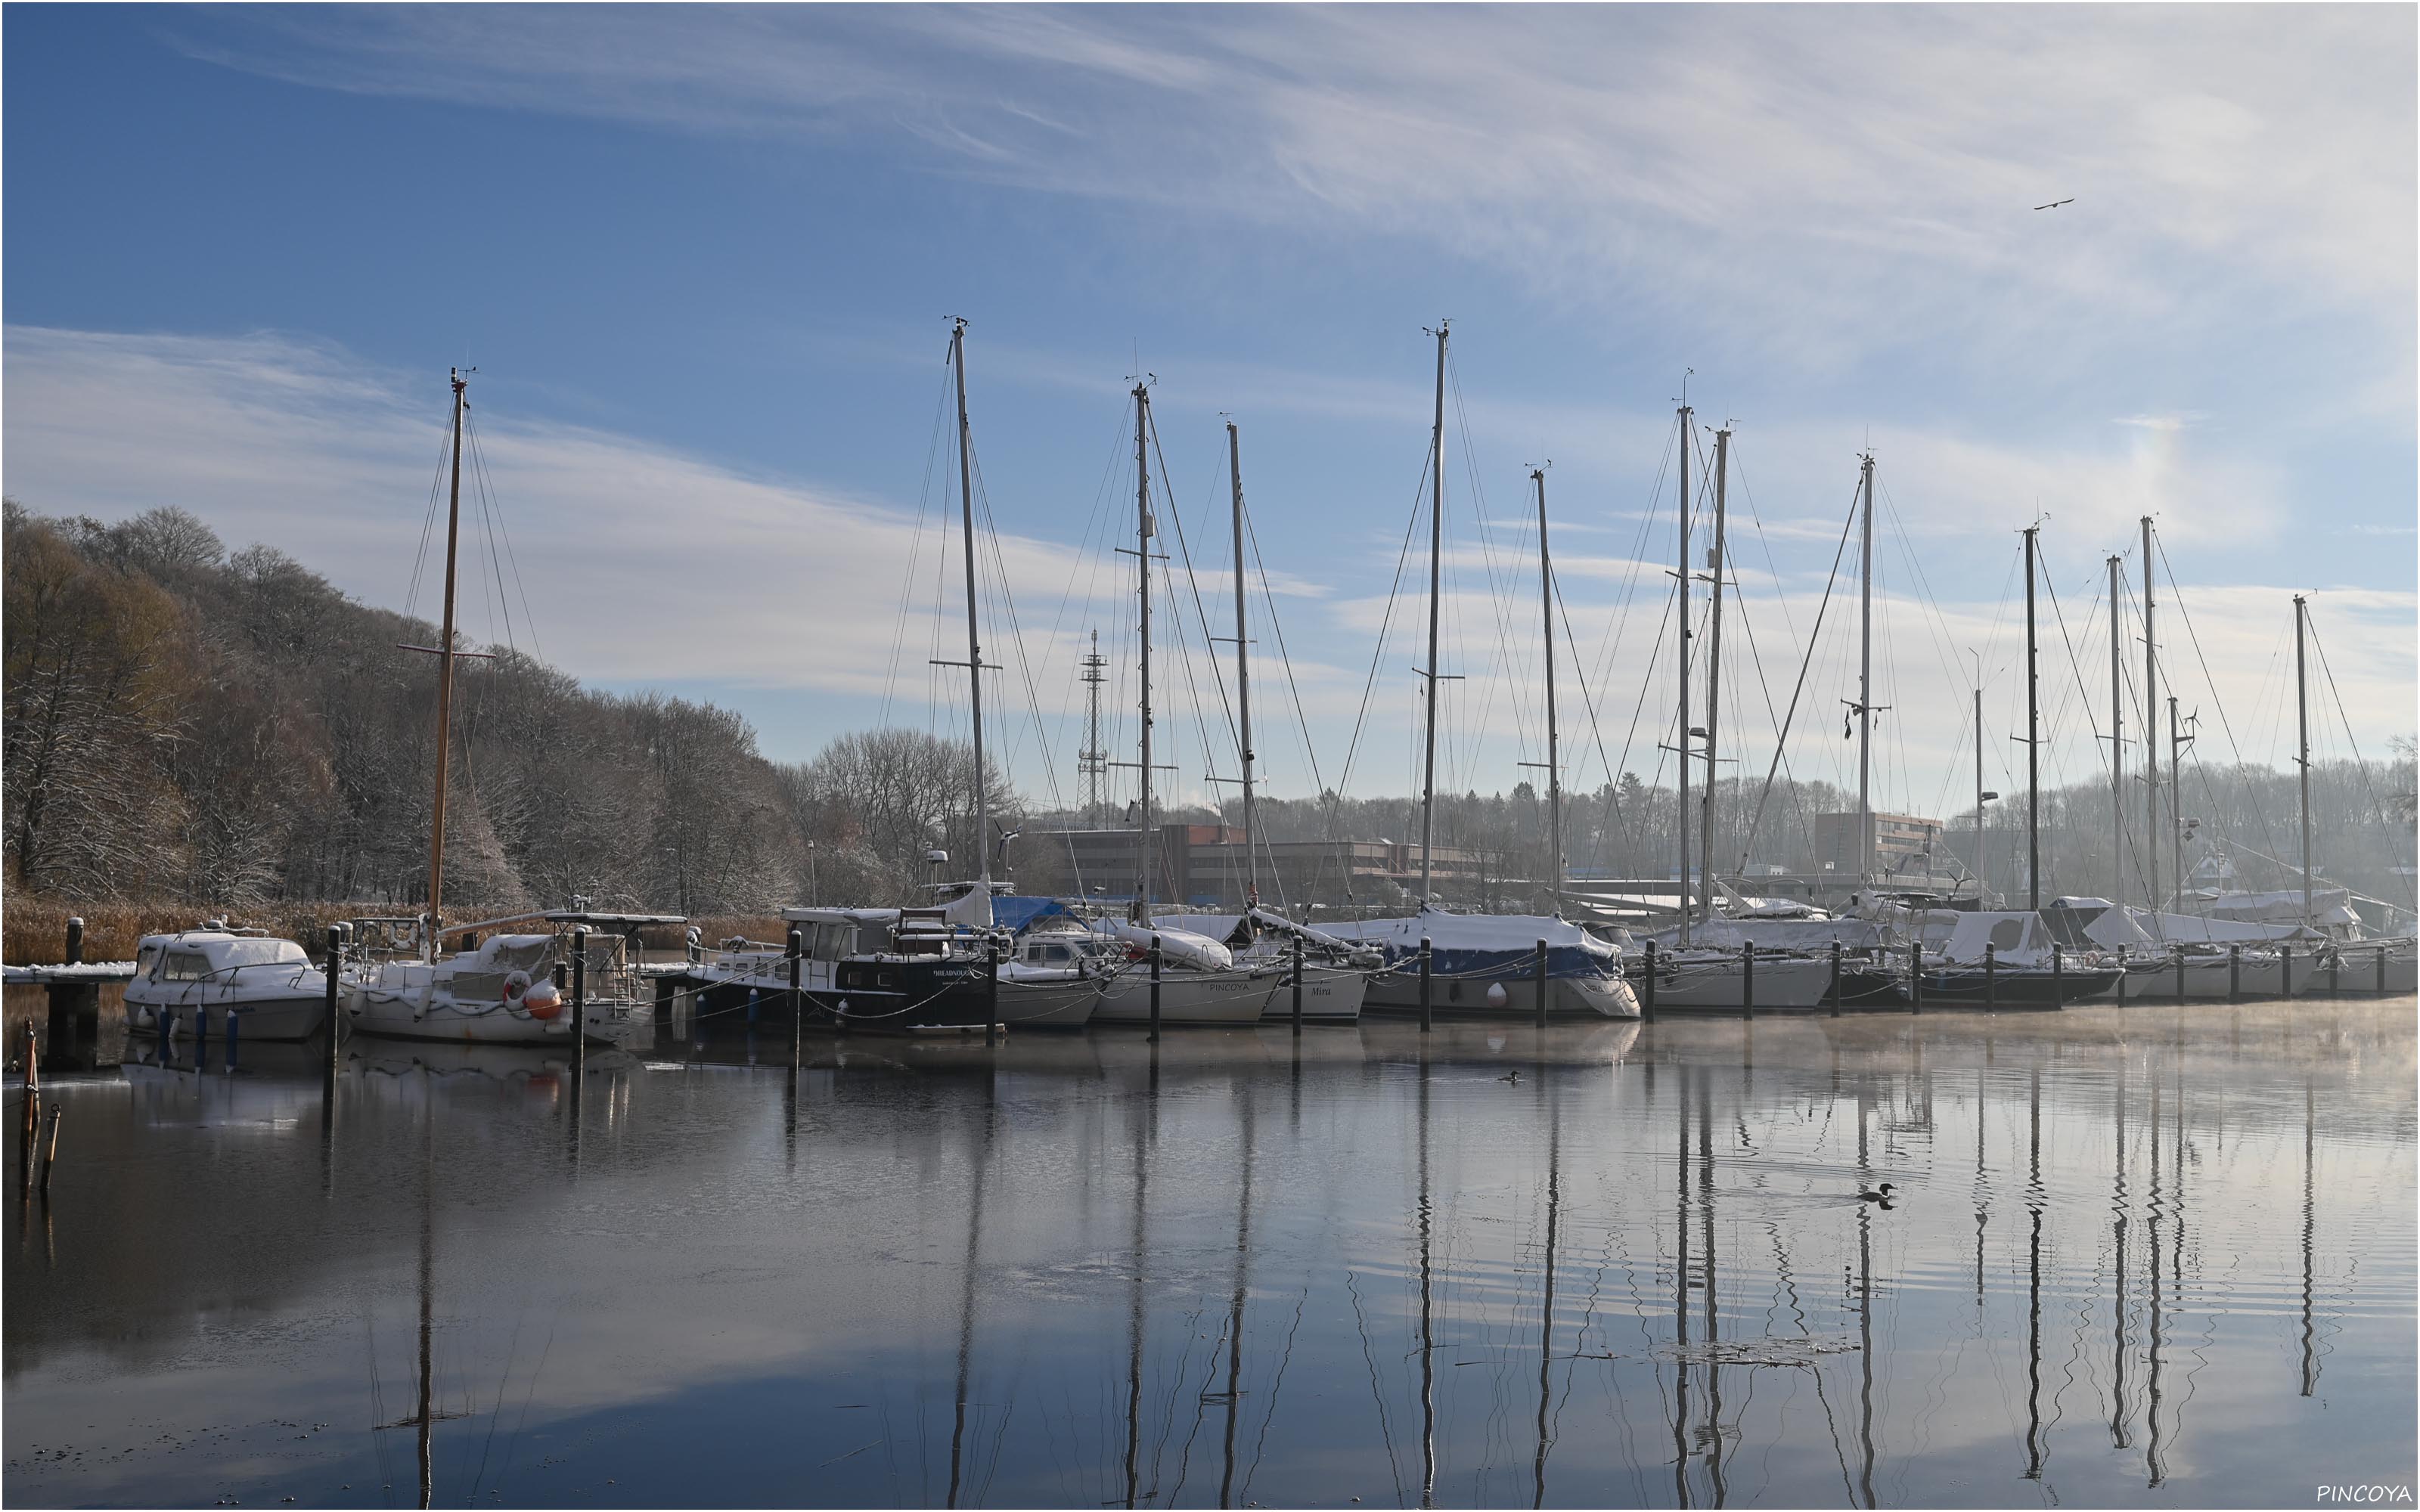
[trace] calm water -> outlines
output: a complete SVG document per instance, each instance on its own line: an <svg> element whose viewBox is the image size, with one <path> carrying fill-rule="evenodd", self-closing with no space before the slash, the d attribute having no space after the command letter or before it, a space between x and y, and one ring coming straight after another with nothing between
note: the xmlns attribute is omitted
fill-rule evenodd
<svg viewBox="0 0 2420 1512"><path fill-rule="evenodd" d="M6 1493L12 1504L432 1504L814 1503L854 1505L2311 1504L2317 1484L2414 1481L2414 1013L2410 1000L1583 1026L1311 1030L1171 1032L1156 1058L1140 1033L1020 1037L1009 1046L812 1040L794 1081L785 1026L593 1057L577 1123L564 1069L536 1055L377 1049L346 1070L332 1137L303 1054L247 1046L241 1070L135 1067L66 1084L60 1184L10 1232L6 1271ZM1890 1207L1855 1200L1860 1183L1888 1180Z"/></svg>

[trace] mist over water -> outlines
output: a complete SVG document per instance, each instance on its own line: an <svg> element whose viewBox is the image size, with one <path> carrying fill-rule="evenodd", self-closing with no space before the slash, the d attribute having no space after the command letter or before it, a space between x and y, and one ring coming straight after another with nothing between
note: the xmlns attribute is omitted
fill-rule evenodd
<svg viewBox="0 0 2420 1512"><path fill-rule="evenodd" d="M794 1076L787 1023L666 1028L654 1045L590 1054L576 1122L569 1068L550 1054L350 1041L329 1132L311 1048L261 1046L55 1083L66 1123L56 1187L13 1217L6 1258L6 1460L14 1504L406 1505L429 1504L1236 1505L1260 1504L2310 1504L2317 1485L2414 1481L2414 1001L2397 1000L1571 1025L1235 1030L1016 1035L1004 1044L810 1037Z"/></svg>

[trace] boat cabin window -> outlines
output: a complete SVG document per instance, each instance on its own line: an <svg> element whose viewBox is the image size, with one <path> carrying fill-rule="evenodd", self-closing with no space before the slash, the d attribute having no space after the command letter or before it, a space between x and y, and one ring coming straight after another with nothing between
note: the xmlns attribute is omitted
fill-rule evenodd
<svg viewBox="0 0 2420 1512"><path fill-rule="evenodd" d="M167 953L160 976L161 980L182 981L198 980L209 974L208 958L196 952L172 950Z"/></svg>
<svg viewBox="0 0 2420 1512"><path fill-rule="evenodd" d="M1996 951L2005 951L2017 949L2023 941L2025 932L2024 921L2017 918L2006 918L1994 922L1990 933L1990 943Z"/></svg>
<svg viewBox="0 0 2420 1512"><path fill-rule="evenodd" d="M1074 951L1065 944L1031 943L1027 946L1025 954L1028 963L1065 966L1074 961Z"/></svg>
<svg viewBox="0 0 2420 1512"><path fill-rule="evenodd" d="M136 973L137 977L149 975L159 960L162 953L162 948L156 945L147 945L141 947L138 951Z"/></svg>
<svg viewBox="0 0 2420 1512"><path fill-rule="evenodd" d="M227 966L286 964L308 964L307 954L299 944L287 940L251 939L231 941L223 953L223 964Z"/></svg>

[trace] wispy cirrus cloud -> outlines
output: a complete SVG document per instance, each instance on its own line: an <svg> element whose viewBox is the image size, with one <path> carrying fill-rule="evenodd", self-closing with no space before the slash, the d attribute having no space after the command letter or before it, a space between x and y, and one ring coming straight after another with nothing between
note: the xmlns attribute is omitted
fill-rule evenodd
<svg viewBox="0 0 2420 1512"><path fill-rule="evenodd" d="M1651 317L1695 324L1712 347L1824 370L1919 344L1981 374L2017 360L2037 383L2086 370L2115 342L2190 343L2246 323L2281 332L2314 317L2394 334L2366 347L2389 410L2410 410L2414 216L2412 14L2397 8L989 8L584 9L535 7L287 9L177 17L166 30L193 54L302 84L758 135L880 132L929 171L1297 231L1315 239L1379 233L1482 261L1622 330Z"/></svg>

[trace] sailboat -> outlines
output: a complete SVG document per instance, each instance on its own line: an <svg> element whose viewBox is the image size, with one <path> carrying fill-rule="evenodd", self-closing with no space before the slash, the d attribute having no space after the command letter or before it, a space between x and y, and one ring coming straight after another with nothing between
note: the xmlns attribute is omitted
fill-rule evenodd
<svg viewBox="0 0 2420 1512"><path fill-rule="evenodd" d="M406 649L434 654L439 664L434 778L427 909L413 951L367 960L346 985L343 1007L351 1028L372 1036L478 1043L554 1044L581 1036L609 1042L651 1024L652 998L634 968L638 932L646 926L685 924L682 916L594 912L578 900L570 909L532 912L458 926L466 945L456 956L442 956L442 910L454 669L462 653L456 648L456 590L467 379L458 368L449 373L453 394L450 481L442 614L439 645ZM566 994L566 978L577 972L576 1008Z"/></svg>
<svg viewBox="0 0 2420 1512"><path fill-rule="evenodd" d="M1441 321L1434 332L1436 342L1435 405L1430 466L1431 535L1427 666L1419 671L1426 683L1419 907L1414 916L1330 925L1327 933L1378 950L1391 969L1367 984L1366 1009L1413 1012L1422 1010L1421 950L1427 942L1432 1011L1485 1015L1534 1014L1536 997L1517 989L1534 982L1539 947L1546 952L1546 1012L1636 1019L1639 1005L1622 977L1622 949L1557 916L1475 915L1448 912L1434 892L1434 825L1439 649L1445 439L1444 400L1449 324ZM1546 581L1546 676L1551 688L1554 670L1551 584L1544 532L1544 482L1540 475L1542 578ZM1547 755L1550 774L1558 774L1555 732L1550 718ZM1552 839L1559 904L1561 839L1559 828ZM1559 794L1559 781L1550 778L1550 795Z"/></svg>
<svg viewBox="0 0 2420 1512"><path fill-rule="evenodd" d="M1154 917L1153 901L1156 890L1151 640L1151 581L1156 531L1148 460L1150 428L1149 384L1139 379L1132 393L1136 414L1137 543L1140 645L1139 875L1133 918L1095 919L1093 927L1100 958L1112 964L1095 1015L1105 1022L1149 1022L1156 1016L1164 1024L1245 1024L1258 1020L1276 995L1280 978L1273 972L1237 966L1233 951L1221 941ZM1159 970L1151 967L1153 951L1157 951Z"/></svg>
<svg viewBox="0 0 2420 1512"><path fill-rule="evenodd" d="M1267 1017L1292 1017L1295 1000L1293 972L1301 970L1301 1014L1306 1021L1354 1023L1361 1013L1369 974L1384 964L1376 951L1298 923L1261 906L1255 824L1254 761L1250 720L1249 637L1245 580L1245 533L1237 425L1227 423L1234 561L1234 595L1239 753L1241 771L1243 848L1246 859L1245 909L1240 915L1190 915L1168 917L1163 921L1226 944L1238 964L1262 976L1278 973L1277 987L1263 1011Z"/></svg>
<svg viewBox="0 0 2420 1512"><path fill-rule="evenodd" d="M923 907L791 907L783 914L804 938L798 982L804 999L845 1028L895 1031L979 1028L990 1025L1080 1029L1094 1016L1108 977L1088 956L1015 952L1012 933L997 926L987 837L991 834L982 690L983 672L971 491L970 426L966 397L965 319L953 324L950 355L955 388L972 760L976 875L953 898ZM752 983L787 989L788 980L763 981L765 970L786 971L787 960L756 961Z"/></svg>
<svg viewBox="0 0 2420 1512"><path fill-rule="evenodd" d="M1720 938L1693 938L1694 903L1688 880L1695 863L1707 926L1714 925L1714 825L1723 593L1727 576L1726 507L1730 429L1716 430L1714 543L1708 554L1711 599L1705 724L1690 722L1690 626L1689 464L1693 447L1693 408L1683 401L1677 412L1680 455L1677 671L1679 703L1679 914L1677 928L1654 959L1654 1000L1658 1011L1812 1010L1823 1006L1834 990L1854 991L1850 983L1835 983L1831 956L1792 948L1810 933L1796 919L1787 946L1754 922L1742 921ZM1701 754L1706 767L1697 857L1690 855L1690 767ZM1643 978L1647 964L1634 957L1628 967ZM1702 739L1702 753L1691 744Z"/></svg>

